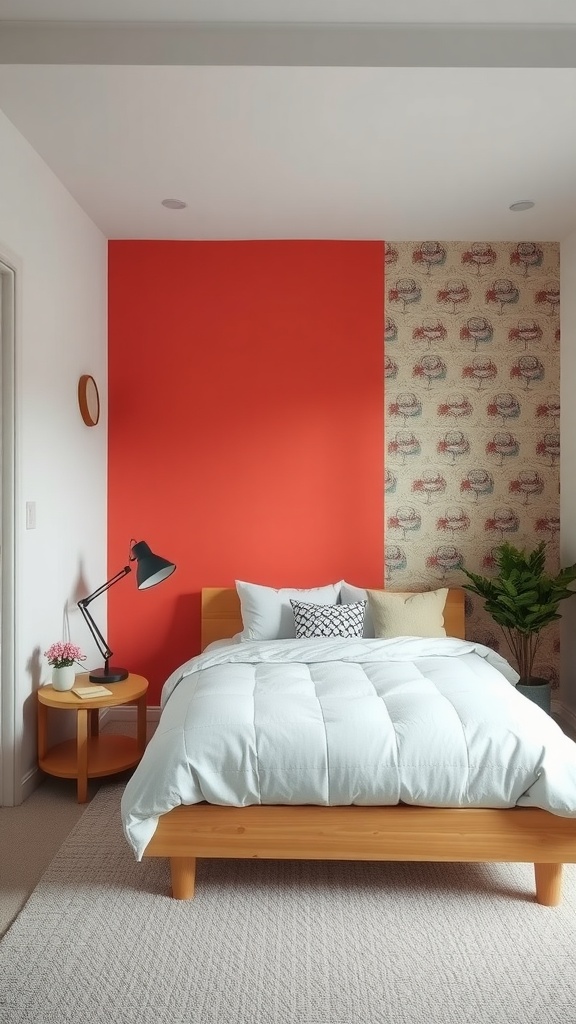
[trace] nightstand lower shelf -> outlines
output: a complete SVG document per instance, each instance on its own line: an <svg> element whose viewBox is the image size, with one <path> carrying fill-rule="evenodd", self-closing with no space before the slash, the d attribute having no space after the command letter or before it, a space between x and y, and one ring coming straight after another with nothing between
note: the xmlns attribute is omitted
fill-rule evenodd
<svg viewBox="0 0 576 1024"><path fill-rule="evenodd" d="M87 778L101 777L123 771L137 765L142 755L136 739L121 735L100 735L88 738ZM78 778L78 749L76 740L67 740L51 748L39 761L40 768L48 774L64 778Z"/></svg>
<svg viewBox="0 0 576 1024"><path fill-rule="evenodd" d="M77 779L77 798L80 803L86 802L88 795L87 779L115 774L136 766L144 753L146 742L146 695L148 683L144 677L130 673L126 679L114 684L109 694L84 700L76 695L73 690L57 691L49 684L37 690L38 706L38 761L40 769L49 774L63 778ZM116 707L128 704L136 704L137 738L124 735L100 734L99 710ZM76 712L76 739L65 740L48 749L48 728L47 717L49 709ZM78 686L88 681L88 674L79 674L76 678Z"/></svg>

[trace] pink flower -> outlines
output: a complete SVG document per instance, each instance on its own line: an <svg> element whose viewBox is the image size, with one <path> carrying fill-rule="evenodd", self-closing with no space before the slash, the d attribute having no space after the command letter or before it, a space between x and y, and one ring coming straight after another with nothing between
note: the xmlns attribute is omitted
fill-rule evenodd
<svg viewBox="0 0 576 1024"><path fill-rule="evenodd" d="M76 662L81 661L86 659L86 655L83 654L80 647L70 642L64 642L60 641L53 644L44 653L50 665L58 668L72 665Z"/></svg>

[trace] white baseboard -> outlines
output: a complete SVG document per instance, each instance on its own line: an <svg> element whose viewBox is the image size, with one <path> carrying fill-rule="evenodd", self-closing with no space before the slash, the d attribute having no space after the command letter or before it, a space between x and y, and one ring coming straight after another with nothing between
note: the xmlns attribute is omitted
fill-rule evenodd
<svg viewBox="0 0 576 1024"><path fill-rule="evenodd" d="M46 775L36 766L26 773L22 779L20 792L21 802L24 802L44 780Z"/></svg>

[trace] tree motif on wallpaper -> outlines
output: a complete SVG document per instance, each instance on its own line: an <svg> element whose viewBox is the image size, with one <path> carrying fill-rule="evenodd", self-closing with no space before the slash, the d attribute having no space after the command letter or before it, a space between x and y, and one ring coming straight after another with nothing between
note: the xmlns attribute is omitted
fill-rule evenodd
<svg viewBox="0 0 576 1024"><path fill-rule="evenodd" d="M537 519L534 525L534 529L537 534L547 534L552 538L559 533L560 527L560 520L559 515L549 513Z"/></svg>
<svg viewBox="0 0 576 1024"><path fill-rule="evenodd" d="M560 436L559 432L546 432L536 444L536 454L548 458L550 466L555 466L560 457Z"/></svg>
<svg viewBox="0 0 576 1024"><path fill-rule="evenodd" d="M461 507L454 507L446 510L443 516L437 519L436 527L439 532L451 532L453 536L455 533L468 530L470 526L470 516Z"/></svg>
<svg viewBox="0 0 576 1024"><path fill-rule="evenodd" d="M437 444L437 453L443 455L448 455L453 465L457 459L465 455L470 451L470 445L468 437L461 430L452 430L446 432Z"/></svg>
<svg viewBox="0 0 576 1024"><path fill-rule="evenodd" d="M470 290L466 282L460 279L448 280L444 287L437 292L437 302L453 307L449 311L455 315L458 309L461 304L470 302Z"/></svg>
<svg viewBox="0 0 576 1024"><path fill-rule="evenodd" d="M421 324L415 328L412 333L413 340L426 342L429 348L436 342L447 339L447 329L443 322L437 318L424 318Z"/></svg>
<svg viewBox="0 0 576 1024"><path fill-rule="evenodd" d="M412 491L417 494L425 494L425 504L430 504L432 496L441 494L445 491L447 486L445 477L440 473L436 471L424 471L421 476L412 482Z"/></svg>
<svg viewBox="0 0 576 1024"><path fill-rule="evenodd" d="M509 534L518 532L520 524L519 517L515 510L509 507L497 508L490 517L486 520L484 528L486 532L495 532L499 533L502 540Z"/></svg>
<svg viewBox="0 0 576 1024"><path fill-rule="evenodd" d="M543 288L536 291L534 298L536 304L544 307L546 311L552 315L556 315L558 311L560 302L560 287L558 281L548 281Z"/></svg>
<svg viewBox="0 0 576 1024"><path fill-rule="evenodd" d="M396 418L402 418L405 426L408 420L415 417L420 417L422 414L422 403L413 392L399 393L389 405L389 411L390 415Z"/></svg>
<svg viewBox="0 0 576 1024"><path fill-rule="evenodd" d="M513 266L520 266L524 276L528 276L530 268L537 268L541 266L543 259L543 251L535 242L520 242L510 255L510 264Z"/></svg>
<svg viewBox="0 0 576 1024"><path fill-rule="evenodd" d="M420 264L424 266L426 275L430 275L433 267L437 266L441 266L445 263L447 254L446 248L437 241L425 241L417 248L412 252L412 262L416 264Z"/></svg>
<svg viewBox="0 0 576 1024"><path fill-rule="evenodd" d="M461 549L453 545L439 545L435 549L426 559L426 567L433 570L442 580L446 580L447 576L464 565L464 556Z"/></svg>
<svg viewBox="0 0 576 1024"><path fill-rule="evenodd" d="M385 318L385 342L392 342L397 340L398 335L398 331L396 322L391 317L387 316Z"/></svg>
<svg viewBox="0 0 576 1024"><path fill-rule="evenodd" d="M523 504L528 505L532 497L539 495L544 491L544 482L539 473L535 470L521 470L515 479L511 480L509 484L509 493L523 495Z"/></svg>
<svg viewBox="0 0 576 1024"><path fill-rule="evenodd" d="M422 296L422 290L420 285L412 278L397 279L395 286L389 290L389 301L401 304L403 313L406 313L409 306L420 301Z"/></svg>
<svg viewBox="0 0 576 1024"><path fill-rule="evenodd" d="M475 357L471 362L463 367L462 376L472 382L477 386L478 390L482 390L487 384L497 376L498 372L496 364L488 357Z"/></svg>
<svg viewBox="0 0 576 1024"><path fill-rule="evenodd" d="M522 341L526 350L529 342L541 342L543 334L542 328L537 320L520 320L517 325L508 332L508 339L511 341Z"/></svg>
<svg viewBox="0 0 576 1024"><path fill-rule="evenodd" d="M527 354L520 356L510 371L510 377L525 380L524 389L529 391L531 384L544 378L544 366L540 360L535 355Z"/></svg>
<svg viewBox="0 0 576 1024"><path fill-rule="evenodd" d="M430 389L433 381L439 381L445 379L447 372L447 367L445 362L440 356L433 354L428 354L423 356L413 367L412 376L418 378L427 380L427 388Z"/></svg>
<svg viewBox="0 0 576 1024"><path fill-rule="evenodd" d="M494 492L494 478L488 470L481 468L469 470L465 477L460 484L460 491L464 494L473 494L476 501L482 496L486 496Z"/></svg>
<svg viewBox="0 0 576 1024"><path fill-rule="evenodd" d="M463 252L461 258L462 263L470 265L475 267L477 276L480 276L482 270L486 267L490 267L496 262L497 256L496 252L489 243L481 242L473 242L468 249Z"/></svg>
<svg viewBox="0 0 576 1024"><path fill-rule="evenodd" d="M384 553L385 573L385 578L387 583L392 583L393 575L406 569L407 565L406 553L402 547L394 545L385 545Z"/></svg>
<svg viewBox="0 0 576 1024"><path fill-rule="evenodd" d="M492 418L499 417L503 424L510 419L516 419L520 416L521 408L520 404L516 396L510 393L499 393L490 401L487 407L487 415Z"/></svg>
<svg viewBox="0 0 576 1024"><path fill-rule="evenodd" d="M394 247L391 243L387 242L385 244L384 260L386 265L392 265L397 262L398 258L398 249Z"/></svg>
<svg viewBox="0 0 576 1024"><path fill-rule="evenodd" d="M493 571L496 572L498 565L498 551L497 547L493 547L483 555L481 563L482 569L488 573Z"/></svg>
<svg viewBox="0 0 576 1024"><path fill-rule="evenodd" d="M455 394L438 405L438 415L440 418L451 417L455 419L472 416L473 407L467 396L460 394Z"/></svg>
<svg viewBox="0 0 576 1024"><path fill-rule="evenodd" d="M385 379L395 379L398 374L398 365L388 354L385 358L385 364L384 369Z"/></svg>
<svg viewBox="0 0 576 1024"><path fill-rule="evenodd" d="M520 544L532 543L539 523L539 533L551 542L551 563L559 559L557 536L559 468L559 325L558 314L559 246L554 243L527 243L515 241L506 243L472 242L394 242L391 247L398 253L387 289L387 337L394 342L394 393L386 397L387 471L394 472L394 507L386 509L385 542L399 540L402 557L396 558L397 545L388 544L387 580L398 589L437 584L462 585L462 564L474 570L491 572L482 562L501 539L509 537ZM467 600L467 635L487 635L494 628L481 603ZM538 657L553 664L552 632Z"/></svg>
<svg viewBox="0 0 576 1024"><path fill-rule="evenodd" d="M480 344L484 344L492 342L494 334L493 324L484 317L475 316L468 319L464 325L460 328L460 339L465 341L472 340L474 351L477 351Z"/></svg>
<svg viewBox="0 0 576 1024"><path fill-rule="evenodd" d="M395 474L390 470L386 468L385 473L384 486L385 494L391 494L396 491L397 483L397 478Z"/></svg>
<svg viewBox="0 0 576 1024"><path fill-rule="evenodd" d="M393 454L400 457L404 466L407 458L413 458L420 454L421 449L420 442L414 433L408 430L399 430L389 444L388 449L389 454Z"/></svg>
<svg viewBox="0 0 576 1024"><path fill-rule="evenodd" d="M558 425L560 416L560 399L558 395L547 396L544 402L538 405L536 411L536 416L540 419L552 419L554 427Z"/></svg>
<svg viewBox="0 0 576 1024"><path fill-rule="evenodd" d="M404 541L409 532L420 530L422 521L420 513L414 508L409 506L402 506L397 508L393 514L388 519L388 528L394 530L398 530L402 531Z"/></svg>
<svg viewBox="0 0 576 1024"><path fill-rule="evenodd" d="M520 293L514 282L509 279L499 279L494 281L486 293L485 299L487 304L496 304L499 308L499 313L502 314L508 305L517 303L520 297Z"/></svg>
<svg viewBox="0 0 576 1024"><path fill-rule="evenodd" d="M518 456L520 448L519 441L513 433L501 431L494 434L492 440L487 443L486 448L486 454L497 456L498 460L497 466L502 466L505 459Z"/></svg>

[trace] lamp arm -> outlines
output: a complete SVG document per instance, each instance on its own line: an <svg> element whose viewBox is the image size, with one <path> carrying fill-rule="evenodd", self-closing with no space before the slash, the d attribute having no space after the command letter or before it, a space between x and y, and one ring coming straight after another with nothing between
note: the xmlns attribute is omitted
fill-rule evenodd
<svg viewBox="0 0 576 1024"><path fill-rule="evenodd" d="M108 669L108 663L113 653L95 622L88 610L88 606L93 600L101 595L117 582L132 571L130 565L125 565L119 572L86 597L77 602L83 616L94 639L97 647L106 664L106 672Z"/></svg>
<svg viewBox="0 0 576 1024"><path fill-rule="evenodd" d="M118 573L86 597L77 603L81 606L86 607L96 598L106 591L117 582L132 571L130 565L125 565Z"/></svg>
<svg viewBox="0 0 576 1024"><path fill-rule="evenodd" d="M97 647L103 659L107 664L113 653L86 607L84 601L79 601L78 606L83 616L94 639Z"/></svg>

